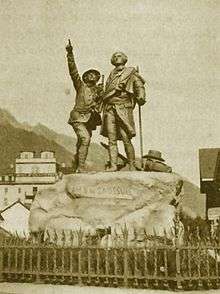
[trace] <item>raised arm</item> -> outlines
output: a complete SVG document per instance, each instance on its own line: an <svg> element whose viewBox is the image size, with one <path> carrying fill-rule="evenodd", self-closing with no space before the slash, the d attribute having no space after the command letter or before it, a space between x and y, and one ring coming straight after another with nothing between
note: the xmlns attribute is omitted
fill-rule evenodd
<svg viewBox="0 0 220 294"><path fill-rule="evenodd" d="M78 70L75 61L73 53L73 48L71 44L70 39L69 42L67 46L66 47L67 55L67 59L69 71L69 73L73 82L74 87L76 90L76 91L81 87L82 81L78 72Z"/></svg>

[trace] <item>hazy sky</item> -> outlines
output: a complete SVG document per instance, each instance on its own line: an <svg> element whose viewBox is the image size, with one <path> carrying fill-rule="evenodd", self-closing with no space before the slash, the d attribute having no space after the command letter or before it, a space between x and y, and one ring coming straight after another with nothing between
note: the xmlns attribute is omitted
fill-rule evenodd
<svg viewBox="0 0 220 294"><path fill-rule="evenodd" d="M68 73L65 54L65 48L68 38L72 40L80 73L91 67L98 68L106 77L112 68L110 58L113 52L117 50L125 51L129 58L128 65L139 65L140 71L147 82L148 103L143 107L144 143L145 153L150 149L161 150L168 163L178 172L197 183L199 179L198 162L198 148L209 147L220 147L219 59L219 21L220 1L204 0L135 0L86 0L82 1L64 0L0 0L1 7L0 16L0 107L6 108L20 121L26 121L32 124L40 122L59 132L73 134L71 127L66 123L74 100L74 92ZM139 151L139 136L133 141ZM98 132L94 135L94 140L99 141Z"/></svg>

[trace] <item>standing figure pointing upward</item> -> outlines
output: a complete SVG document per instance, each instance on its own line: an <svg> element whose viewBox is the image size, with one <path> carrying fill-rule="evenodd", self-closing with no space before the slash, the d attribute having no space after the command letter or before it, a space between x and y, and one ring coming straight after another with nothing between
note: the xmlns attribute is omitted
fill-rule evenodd
<svg viewBox="0 0 220 294"><path fill-rule="evenodd" d="M101 132L102 136L108 137L109 145L109 155L110 167L108 171L117 171L117 159L118 155L117 140L122 140L123 142L129 165L129 170L135 170L135 152L131 140L136 135L135 130L135 125L133 116L133 112L136 102L141 106L141 105L145 104L145 94L144 81L135 68L131 67L125 67L127 60L127 56L121 52L115 52L111 58L111 62L115 67L109 76L106 82L105 91L102 101L103 101L103 120Z"/></svg>
<svg viewBox="0 0 220 294"><path fill-rule="evenodd" d="M92 134L92 130L95 130L97 125L101 125L101 118L99 114L96 110L102 93L103 85L96 85L100 78L100 74L97 70L91 69L87 71L82 75L82 80L79 74L76 66L70 41L66 48L67 52L67 58L69 70L70 75L73 82L74 87L76 91L76 95L75 104L72 111L71 110L70 117L68 123L72 126L77 136L76 153L75 157L76 169L75 171L82 172L86 172L85 164Z"/></svg>

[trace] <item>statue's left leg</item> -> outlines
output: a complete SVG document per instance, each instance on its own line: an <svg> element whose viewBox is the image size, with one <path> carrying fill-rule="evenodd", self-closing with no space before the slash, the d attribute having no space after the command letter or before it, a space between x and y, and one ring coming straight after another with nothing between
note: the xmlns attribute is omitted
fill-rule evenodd
<svg viewBox="0 0 220 294"><path fill-rule="evenodd" d="M121 128L120 126L120 132L124 146L126 155L129 163L129 170L134 171L132 170L136 170L135 165L135 152L134 147L127 133L122 126Z"/></svg>

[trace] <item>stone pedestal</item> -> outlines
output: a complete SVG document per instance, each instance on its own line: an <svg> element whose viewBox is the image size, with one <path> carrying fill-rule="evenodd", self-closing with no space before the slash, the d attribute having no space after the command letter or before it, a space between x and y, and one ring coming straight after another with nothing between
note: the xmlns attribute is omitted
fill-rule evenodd
<svg viewBox="0 0 220 294"><path fill-rule="evenodd" d="M97 229L110 227L116 232L121 233L121 227L126 226L131 236L134 228L138 233L144 229L147 234L151 234L164 235L164 228L168 234L172 228L175 209L171 203L178 201L177 190L181 179L178 175L171 173L141 172L128 172L123 171L110 173L103 172L83 174L76 174L65 176L61 181L54 185L49 189L42 190L36 196L31 208L29 222L31 231L36 232L42 230L56 231L69 230L77 230L81 228L84 231L88 231L94 235Z"/></svg>

